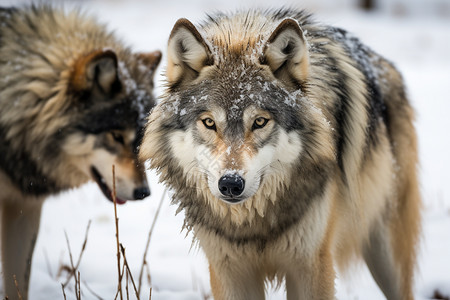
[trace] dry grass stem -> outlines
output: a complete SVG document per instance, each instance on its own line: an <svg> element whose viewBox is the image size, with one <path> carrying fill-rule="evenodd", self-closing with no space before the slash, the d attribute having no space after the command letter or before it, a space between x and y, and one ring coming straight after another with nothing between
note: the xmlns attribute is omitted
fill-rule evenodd
<svg viewBox="0 0 450 300"><path fill-rule="evenodd" d="M17 280L16 275L13 275L14 283L17 291L18 299L21 300L23 299L21 294L20 292L19 285Z"/></svg>
<svg viewBox="0 0 450 300"><path fill-rule="evenodd" d="M70 262L71 264L72 270L74 270L74 266L72 253L71 249L70 244L67 233L68 232L64 231L65 236L68 249L69 253Z"/></svg>
<svg viewBox="0 0 450 300"><path fill-rule="evenodd" d="M126 287L126 292L127 300L129 300L129 290L128 286L129 280L129 273L127 270L126 275L126 284L125 289Z"/></svg>
<svg viewBox="0 0 450 300"><path fill-rule="evenodd" d="M83 284L86 288L93 296L99 300L104 300L101 296L94 292L87 283L86 281L83 281Z"/></svg>
<svg viewBox="0 0 450 300"><path fill-rule="evenodd" d="M77 270L78 270L84 252L86 248L88 237L89 230L91 225L91 220L89 220L85 233L85 237L77 262L75 266L73 266L72 256L70 250L70 245L69 248L69 253L71 257L72 270L71 271L69 274L69 275L64 284L66 287L73 275L74 276L75 275ZM68 242L67 233L65 233L67 242Z"/></svg>
<svg viewBox="0 0 450 300"><path fill-rule="evenodd" d="M151 280L149 266L146 259L153 231L161 209L167 190L164 190L149 231L139 278L139 289L136 285L129 265L126 256L125 247L120 243L119 230L119 221L117 207L115 172L115 167L113 164L112 168L113 184L111 193L114 205L115 229L117 260L117 271L118 275L117 290L114 299L116 299L120 296L120 300L124 298L123 293L126 292L126 300L130 300L130 293L129 282L132 284L137 300L140 300L140 292L144 270L146 270L148 282L151 286ZM72 277L74 277L75 283L75 294L76 300L81 300L82 295L81 288L81 276L78 270L84 252L86 248L91 221L91 219L87 226L84 241L76 265L74 262L73 256L68 236L66 231L64 231L65 236L69 253L70 262L70 266L65 265L61 265L57 275L58 278L64 270L68 272L68 277L65 283L61 283L64 300L68 300L65 289ZM84 287L98 300L103 300L103 298L94 292L84 280L83 283ZM53 277L48 259L47 253L45 253L47 260L47 267L52 278ZM15 281L19 297L19 299L23 299L20 294L18 285L16 279ZM149 299L152 300L152 287L150 287ZM123 282L124 276L126 281L125 286L125 291L123 291Z"/></svg>
<svg viewBox="0 0 450 300"><path fill-rule="evenodd" d="M63 284L61 282L62 293L63 291L64 300L68 300L67 299L65 291L65 288Z"/></svg>
<svg viewBox="0 0 450 300"><path fill-rule="evenodd" d="M145 266L149 267L146 259L151 239L153 231L161 209L163 201L165 197L167 191L167 187L162 194L162 195L157 209L151 225L148 236L144 253L143 258L142 266L141 267L139 277L138 292L138 296L140 296L141 289L142 285L142 280L144 269ZM151 286L151 279L149 269L148 271L148 277L149 283Z"/></svg>
<svg viewBox="0 0 450 300"><path fill-rule="evenodd" d="M80 273L78 270L78 276L75 275L76 281L75 288L76 286L76 294L77 300L81 300L81 286Z"/></svg>
<svg viewBox="0 0 450 300"><path fill-rule="evenodd" d="M56 274L56 278L58 281L61 276L62 278L63 273L71 274L73 271L73 269L68 265L61 262L60 263L60 267L59 267L57 275ZM62 283L61 283L61 284L65 285Z"/></svg>
<svg viewBox="0 0 450 300"><path fill-rule="evenodd" d="M145 266L147 278L147 281L150 286L151 286L152 281L151 277L150 270L148 263L146 261Z"/></svg>
<svg viewBox="0 0 450 300"><path fill-rule="evenodd" d="M120 264L121 266L121 261L119 241L119 224L117 214L117 203L116 194L115 173L115 165L113 165L112 168L113 183L113 187L112 196L114 204L115 224L116 236L117 258L118 280L118 294L120 295L120 299L123 300L122 287L122 280L121 269Z"/></svg>
<svg viewBox="0 0 450 300"><path fill-rule="evenodd" d="M127 269L127 273L130 277L131 282L133 286L136 296L138 300L140 299L140 296L136 287L133 276L132 275L130 268L127 261L125 253L125 249L121 243L120 245L121 249L123 258L124 260L124 264Z"/></svg>
<svg viewBox="0 0 450 300"><path fill-rule="evenodd" d="M125 267L125 263L123 263L121 268L120 279L120 284L122 284L123 276L124 278ZM114 300L116 300L119 295L119 289L117 289L116 296L115 294Z"/></svg>
<svg viewBox="0 0 450 300"><path fill-rule="evenodd" d="M50 260L49 260L47 251L45 247L44 247L43 251L44 253L44 257L46 264L47 270L49 274L50 277L53 278L54 278L53 273L51 269Z"/></svg>
<svg viewBox="0 0 450 300"><path fill-rule="evenodd" d="M78 300L78 294L77 290L79 285L77 279L78 281L78 279L75 272L76 272L74 264L73 259L72 253L68 236L66 231L64 231L65 236L69 253L69 256L71 265L71 269L74 274L75 286L75 293Z"/></svg>

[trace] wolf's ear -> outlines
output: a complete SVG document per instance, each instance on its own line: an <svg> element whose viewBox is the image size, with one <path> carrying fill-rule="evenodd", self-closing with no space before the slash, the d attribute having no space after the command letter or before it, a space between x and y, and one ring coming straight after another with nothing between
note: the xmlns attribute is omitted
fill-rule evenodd
<svg viewBox="0 0 450 300"><path fill-rule="evenodd" d="M302 82L307 78L309 67L308 50L304 34L297 21L290 19L284 19L273 32L267 42L261 62L268 65L276 77L283 81L288 81L293 79L298 82Z"/></svg>
<svg viewBox="0 0 450 300"><path fill-rule="evenodd" d="M140 63L145 67L146 67L146 72L150 72L151 77L155 76L154 75L154 72L158 66L161 60L162 55L161 51L156 51L145 53L138 53L137 56Z"/></svg>
<svg viewBox="0 0 450 300"><path fill-rule="evenodd" d="M193 24L188 19L179 19L174 26L170 35L168 46L168 62L166 75L169 83L174 84L186 80L192 80L196 78L198 74L205 66L213 64L213 61L211 51L201 35Z"/></svg>
<svg viewBox="0 0 450 300"><path fill-rule="evenodd" d="M108 95L115 90L117 86L120 86L118 76L118 60L114 51L107 49L100 50L97 50L78 58L74 65L70 80L71 88L77 91L84 91L96 89L103 93Z"/></svg>

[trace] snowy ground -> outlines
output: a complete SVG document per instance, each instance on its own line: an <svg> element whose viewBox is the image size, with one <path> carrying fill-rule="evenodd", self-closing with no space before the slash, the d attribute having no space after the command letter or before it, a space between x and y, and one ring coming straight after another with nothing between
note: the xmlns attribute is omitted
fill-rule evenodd
<svg viewBox="0 0 450 300"><path fill-rule="evenodd" d="M436 16L431 13L420 19L420 1L413 2L419 7L412 16L393 16L387 8L383 14L368 15L349 9L350 1L306 0L302 6L316 12L318 19L347 29L355 34L377 51L396 63L404 75L411 99L418 113L417 124L420 145L422 190L425 205L424 216L424 231L415 293L418 299L430 299L435 289L450 295L450 177L446 171L450 164L450 156L445 154L450 144L450 119L447 115L450 105L450 20L446 14ZM80 267L82 282L87 282L90 288L104 299L113 299L116 289L116 268L114 218L113 206L105 200L94 184L89 184L78 190L67 192L46 202L43 213L40 233L34 257L30 291L31 299L63 299L60 283L65 277L58 278L57 273L61 265L70 264L64 233L68 234L74 257L78 257L88 221L92 220L87 246ZM225 1L161 1L98 1L78 1L77 5L97 15L101 20L109 23L126 42L141 51L160 49L165 50L168 35L175 21L181 17L186 17L195 22L200 21L206 12L262 5L266 7L279 7L281 2L276 0L252 1L229 0ZM210 293L207 265L202 252L191 248L191 237L180 231L183 220L183 214L175 215L175 209L166 197L156 226L148 255L153 286L152 299L202 299ZM149 174L152 196L141 202L130 203L119 207L120 239L126 248L128 261L136 278L139 271L149 228L155 214L163 189L154 174ZM364 266L359 266L344 279L340 275L336 281L338 299L384 299ZM285 291L269 289L267 299L283 299ZM96 299L86 286L82 283L83 299ZM74 299L73 286L66 288L67 299ZM145 285L143 299L148 299L149 287ZM0 1L1 6L16 3L17 1ZM162 93L159 87L155 93Z"/></svg>

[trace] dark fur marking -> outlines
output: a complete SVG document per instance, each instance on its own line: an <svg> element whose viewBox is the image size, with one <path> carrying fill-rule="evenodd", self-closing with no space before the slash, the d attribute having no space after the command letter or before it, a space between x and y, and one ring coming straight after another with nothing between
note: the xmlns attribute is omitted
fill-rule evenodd
<svg viewBox="0 0 450 300"><path fill-rule="evenodd" d="M106 106L100 105L90 108L83 117L74 127L83 132L84 133L98 134L106 131L117 130L122 130L130 127L130 124L134 124L138 118L138 112L129 109L129 102L125 100L114 105Z"/></svg>
<svg viewBox="0 0 450 300"><path fill-rule="evenodd" d="M315 51L325 55L327 62L311 62L318 65L317 67L325 68L331 77L320 79L326 81L325 85L332 88L333 92L337 97L335 104L334 111L335 111L334 116L335 117L334 124L335 132L334 136L335 140L335 145L338 165L342 173L344 172L343 154L347 146L348 142L352 137L346 134L348 131L344 128L348 122L349 107L352 105L352 100L349 96L349 92L347 88L347 76L339 72L337 68L337 61L327 49L323 47L314 47Z"/></svg>
<svg viewBox="0 0 450 300"><path fill-rule="evenodd" d="M367 101L366 110L368 118L368 126L366 129L366 147L370 148L374 147L378 144L379 134L378 130L381 122L383 122L389 129L389 119L386 106L378 83L378 79L374 73L374 67L370 59L373 54L369 48L361 43L359 39L350 35L347 31L339 28L333 28L334 32L334 36L337 40L344 48L349 56L355 63L357 68L361 71L365 78L365 82L367 90L366 101Z"/></svg>
<svg viewBox="0 0 450 300"><path fill-rule="evenodd" d="M29 154L24 151L24 149L16 149L12 150L9 140L6 139L5 129L0 127L0 154L0 168L7 174L8 174L14 184L25 194L39 196L45 196L50 194L59 192L62 188L58 186L37 168L39 164L32 160L30 158ZM42 159L45 160L44 156Z"/></svg>

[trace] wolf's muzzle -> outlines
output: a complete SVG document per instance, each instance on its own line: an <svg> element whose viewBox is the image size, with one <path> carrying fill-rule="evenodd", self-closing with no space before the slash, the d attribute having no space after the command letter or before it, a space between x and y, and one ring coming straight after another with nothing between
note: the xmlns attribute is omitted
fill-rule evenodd
<svg viewBox="0 0 450 300"><path fill-rule="evenodd" d="M234 203L239 202L243 199L237 198L243 193L245 186L245 180L240 176L236 174L228 174L223 176L219 179L218 186L219 190L224 197L224 200Z"/></svg>

